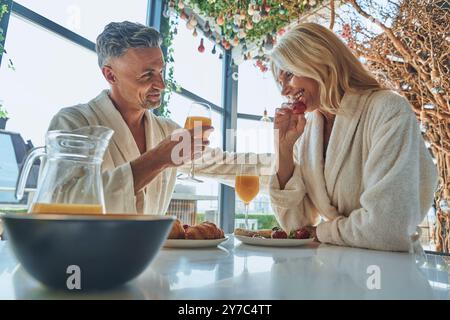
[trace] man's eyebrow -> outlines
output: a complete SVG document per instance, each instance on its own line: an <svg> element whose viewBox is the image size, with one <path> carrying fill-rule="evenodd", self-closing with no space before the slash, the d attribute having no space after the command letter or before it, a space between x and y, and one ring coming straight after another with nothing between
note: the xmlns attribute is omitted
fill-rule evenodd
<svg viewBox="0 0 450 320"><path fill-rule="evenodd" d="M150 72L154 72L156 69L151 67L146 69L145 69L142 74L145 74ZM166 66L166 64L164 64L162 68L161 69L161 70L165 70Z"/></svg>

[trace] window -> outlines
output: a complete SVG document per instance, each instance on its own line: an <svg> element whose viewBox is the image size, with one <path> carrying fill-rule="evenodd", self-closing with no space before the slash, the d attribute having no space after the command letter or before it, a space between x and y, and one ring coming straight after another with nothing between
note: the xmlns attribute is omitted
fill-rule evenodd
<svg viewBox="0 0 450 320"><path fill-rule="evenodd" d="M178 32L173 41L174 57L175 62L174 77L178 84L187 90L217 105L221 106L222 80L222 60L219 59L219 55L223 51L216 46L216 54L211 53L214 47L214 43L209 40L204 39L205 52L201 53L198 50L202 36L200 31L198 36L194 38L191 30L186 29L186 23L180 19L177 28Z"/></svg>
<svg viewBox="0 0 450 320"><path fill-rule="evenodd" d="M177 27L177 33L174 37L173 44L174 56L174 79L181 87L217 106L221 106L222 90L222 60L219 59L219 54L223 51L216 46L216 54L211 54L215 44L204 38L203 43L206 52L200 53L198 50L202 36L200 31L197 38L193 38L192 31L187 29L184 21L179 20ZM195 195L186 197L193 197L197 211L196 223L206 220L219 224L218 207L219 184L216 180L201 178L205 182L201 183L191 183L179 180L175 189L188 191ZM171 118L181 126L183 126L189 110L190 105L193 101L177 93L173 93L169 105L169 110L171 113ZM222 147L223 140L222 135L222 114L216 111L212 111L212 124L215 130L211 137L211 147ZM174 198L179 197L175 193ZM170 19L178 19L174 17Z"/></svg>
<svg viewBox="0 0 450 320"><path fill-rule="evenodd" d="M4 134L0 134L0 150L3 150L0 154L0 188L5 188L7 189L16 187L16 181L18 174L18 168L13 145L10 135ZM0 203L17 203L17 200L15 198L14 193L7 190L0 190Z"/></svg>
<svg viewBox="0 0 450 320"><path fill-rule="evenodd" d="M204 181L203 183L192 183L180 180L177 183L171 205L170 210L172 207L175 215L183 217L187 213L182 211L194 210L191 208L196 208L196 223L206 220L219 224L218 206L219 183L212 179L206 179L200 176L198 177ZM188 113L191 100L177 93L173 93L169 102L168 108L171 113L171 119L178 123L182 128ZM212 125L216 128L210 138L211 142L211 147L222 147L222 116L219 112L212 111ZM190 220L184 220L183 223L188 223Z"/></svg>
<svg viewBox="0 0 450 320"><path fill-rule="evenodd" d="M237 119L236 146L237 153L238 152L271 153L274 153L273 134L273 123L269 123L257 120Z"/></svg>
<svg viewBox="0 0 450 320"><path fill-rule="evenodd" d="M236 146L237 152L274 153L273 140L273 127L272 123L267 123L256 120L238 119L237 123ZM277 224L270 203L270 199L268 195L260 192L256 198L250 203L249 210L249 227L255 229L264 229L271 228ZM244 227L244 217L245 207L243 202L236 195L236 222L236 227Z"/></svg>
<svg viewBox="0 0 450 320"><path fill-rule="evenodd" d="M254 66L251 61L242 63L239 67L238 100L238 113L254 115L257 120L261 118L265 108L268 112L269 116L273 116L275 109L281 105L283 99L270 72L262 73L259 69ZM274 153L273 132L273 123L261 122L263 121L238 118L237 123L236 146L236 152ZM249 212L249 227L253 229L264 229L271 228L277 225L276 219L270 204L270 199L268 195L260 192L256 198L250 203ZM236 218L235 223L236 227L244 227L244 215L245 209L244 204L236 195Z"/></svg>
<svg viewBox="0 0 450 320"><path fill-rule="evenodd" d="M170 112L170 118L182 127L184 126L185 120L188 114L190 105L193 101L179 94L174 92L171 97L168 108ZM210 139L211 143L210 147L222 147L222 115L216 111L212 111L212 126L214 127L214 131L211 135Z"/></svg>
<svg viewBox="0 0 450 320"><path fill-rule="evenodd" d="M102 32L105 25L111 22L118 22L126 20L133 22L146 23L147 9L147 0L120 1L98 0L94 1L86 0L60 0L56 1L52 0L17 0L18 3L36 12L78 34L85 37L94 42L98 34Z"/></svg>
<svg viewBox="0 0 450 320"><path fill-rule="evenodd" d="M9 113L8 130L20 133L25 140L31 139L35 146L43 145L45 141L45 135L52 116L58 112L60 108L86 102L98 95L107 85L98 67L96 54L19 18L11 14L5 46L8 51L7 57L13 60L15 67L14 71L8 68L7 63L2 63L0 71L0 97Z"/></svg>
<svg viewBox="0 0 450 320"><path fill-rule="evenodd" d="M270 71L263 73L249 61L247 61L239 65L238 99L238 112L241 113L252 114L262 116L265 108L268 111L269 117L274 115L275 108L279 107L284 100L283 99Z"/></svg>

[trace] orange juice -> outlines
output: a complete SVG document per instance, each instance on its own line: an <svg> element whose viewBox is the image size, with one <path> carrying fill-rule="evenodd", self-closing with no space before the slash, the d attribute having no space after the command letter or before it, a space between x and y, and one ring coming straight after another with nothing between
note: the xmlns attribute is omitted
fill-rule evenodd
<svg viewBox="0 0 450 320"><path fill-rule="evenodd" d="M207 126L211 126L212 122L211 118L200 116L190 116L186 118L186 119L184 128L188 130L192 129L195 127Z"/></svg>
<svg viewBox="0 0 450 320"><path fill-rule="evenodd" d="M52 203L37 203L33 205L31 212L34 213L62 214L103 214L103 208L101 205L93 204L74 204Z"/></svg>
<svg viewBox="0 0 450 320"><path fill-rule="evenodd" d="M259 176L243 175L241 176L236 176L235 187L235 189L240 199L246 204L250 203L257 194L258 194L259 190Z"/></svg>

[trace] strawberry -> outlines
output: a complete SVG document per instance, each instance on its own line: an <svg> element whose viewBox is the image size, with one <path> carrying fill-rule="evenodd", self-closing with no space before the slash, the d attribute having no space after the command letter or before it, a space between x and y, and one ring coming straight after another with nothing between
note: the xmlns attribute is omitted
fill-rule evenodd
<svg viewBox="0 0 450 320"><path fill-rule="evenodd" d="M300 229L296 230L295 229L294 238L297 239L309 239L310 237L309 231L307 229L303 228Z"/></svg>
<svg viewBox="0 0 450 320"><path fill-rule="evenodd" d="M306 105L302 102L301 101L297 101L292 104L293 106L293 113L296 114L300 114L305 113L306 109Z"/></svg>
<svg viewBox="0 0 450 320"><path fill-rule="evenodd" d="M282 230L274 230L276 231L272 231L271 236L271 238L276 239L287 239L287 237L288 237L286 232Z"/></svg>

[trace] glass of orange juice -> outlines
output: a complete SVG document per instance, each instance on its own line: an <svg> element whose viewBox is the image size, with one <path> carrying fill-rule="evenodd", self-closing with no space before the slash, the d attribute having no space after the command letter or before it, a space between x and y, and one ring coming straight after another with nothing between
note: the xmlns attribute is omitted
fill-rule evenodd
<svg viewBox="0 0 450 320"><path fill-rule="evenodd" d="M200 130L199 134L204 135L201 128L204 126L212 126L211 113L211 108L208 104L199 102L195 102L191 104L188 115L185 122L184 128L188 130L194 129L195 131ZM195 182L203 182L203 181L195 177L195 170L194 159L191 162L191 167L188 175L186 176L181 175L177 177L182 180L187 180Z"/></svg>
<svg viewBox="0 0 450 320"><path fill-rule="evenodd" d="M244 203L245 207L245 228L249 230L248 221L248 214L249 206L250 202L254 199L259 192L259 176L257 172L257 168L256 164L242 164L239 168L238 173L235 180L235 189L238 196Z"/></svg>

